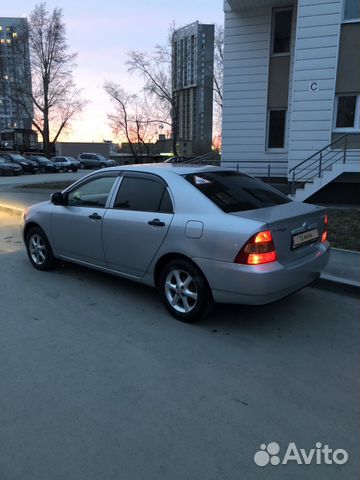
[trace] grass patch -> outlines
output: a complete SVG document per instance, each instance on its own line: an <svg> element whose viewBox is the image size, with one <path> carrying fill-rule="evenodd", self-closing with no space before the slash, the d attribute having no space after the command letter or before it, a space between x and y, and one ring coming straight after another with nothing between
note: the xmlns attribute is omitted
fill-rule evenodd
<svg viewBox="0 0 360 480"><path fill-rule="evenodd" d="M351 250L360 251L360 208L342 209L336 209L328 208L329 226L329 233L328 238L332 247L347 249Z"/></svg>
<svg viewBox="0 0 360 480"><path fill-rule="evenodd" d="M75 182L75 180L70 181L47 182L27 184L16 187L17 188L21 188L21 189L25 188L30 189L41 189L57 191L63 190Z"/></svg>

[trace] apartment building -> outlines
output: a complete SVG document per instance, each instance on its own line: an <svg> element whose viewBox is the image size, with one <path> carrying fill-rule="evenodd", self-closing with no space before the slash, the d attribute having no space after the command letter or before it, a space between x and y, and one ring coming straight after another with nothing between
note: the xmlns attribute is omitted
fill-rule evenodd
<svg viewBox="0 0 360 480"><path fill-rule="evenodd" d="M26 110L13 100L17 95L14 85L21 79L22 84L27 90L31 90L31 83L30 60L28 45L22 45L20 49L15 46L26 23L26 18L14 18L0 17L0 131L6 128L12 128L31 129L33 112L33 105L27 100ZM27 85L23 84L27 81Z"/></svg>
<svg viewBox="0 0 360 480"><path fill-rule="evenodd" d="M179 155L200 155L211 151L212 139L213 86L214 40L214 25L207 25L194 22L174 32L172 42L172 89L176 112L174 126L178 143Z"/></svg>
<svg viewBox="0 0 360 480"><path fill-rule="evenodd" d="M319 176L323 178L325 160L328 171L335 168L332 180L342 174L339 161L333 166L330 159L344 159L342 170L348 172L359 172L360 154L360 1L354 0L226 0L224 4L225 16L225 42L223 140L222 161L228 165L238 162L242 169L256 175L270 175L292 179L302 168L297 165L312 156L308 163L304 163L305 171L310 172L310 164L319 169Z"/></svg>

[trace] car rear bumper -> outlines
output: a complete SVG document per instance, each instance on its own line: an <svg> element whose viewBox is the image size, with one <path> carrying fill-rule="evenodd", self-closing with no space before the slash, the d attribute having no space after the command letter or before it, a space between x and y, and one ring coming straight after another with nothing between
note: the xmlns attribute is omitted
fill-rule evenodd
<svg viewBox="0 0 360 480"><path fill-rule="evenodd" d="M319 246L313 254L305 257L290 266L285 266L278 262L255 266L240 265L232 262L224 262L198 258L193 259L204 273L212 290L214 300L219 303L235 303L259 305L273 302L282 298L303 288L316 280L328 262L330 251L330 244L326 242Z"/></svg>

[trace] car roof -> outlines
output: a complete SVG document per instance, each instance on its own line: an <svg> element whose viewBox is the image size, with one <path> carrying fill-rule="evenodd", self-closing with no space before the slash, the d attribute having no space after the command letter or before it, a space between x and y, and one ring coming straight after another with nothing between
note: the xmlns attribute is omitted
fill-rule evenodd
<svg viewBox="0 0 360 480"><path fill-rule="evenodd" d="M81 152L80 155L87 154L95 155L99 155L103 156L103 154L94 152Z"/></svg>
<svg viewBox="0 0 360 480"><path fill-rule="evenodd" d="M192 164L172 163L150 163L148 164L140 164L128 165L124 166L112 167L112 170L141 172L148 173L159 174L163 171L168 171L180 175L185 175L198 173L203 172L229 171L231 169L209 165L196 165Z"/></svg>

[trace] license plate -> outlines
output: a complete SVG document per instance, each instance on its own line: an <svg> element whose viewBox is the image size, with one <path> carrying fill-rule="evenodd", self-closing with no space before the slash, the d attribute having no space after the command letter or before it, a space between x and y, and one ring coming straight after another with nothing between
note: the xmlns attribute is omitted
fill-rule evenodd
<svg viewBox="0 0 360 480"><path fill-rule="evenodd" d="M317 228L310 230L294 235L293 235L292 239L293 241L293 245L292 243L293 248L297 248L305 244L310 243L316 241L319 237L319 233Z"/></svg>

